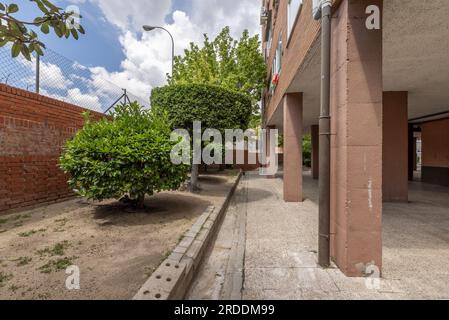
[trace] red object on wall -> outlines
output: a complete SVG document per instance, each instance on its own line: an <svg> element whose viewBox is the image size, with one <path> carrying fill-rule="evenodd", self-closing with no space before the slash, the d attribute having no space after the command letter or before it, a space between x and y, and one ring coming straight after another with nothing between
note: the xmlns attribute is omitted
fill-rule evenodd
<svg viewBox="0 0 449 320"><path fill-rule="evenodd" d="M64 142L83 126L83 119L82 114L86 109L26 91L0 84L0 213L9 210L31 206L43 203L60 201L74 195L67 185L67 177L58 166L59 158ZM90 111L94 119L103 118L103 114Z"/></svg>
<svg viewBox="0 0 449 320"><path fill-rule="evenodd" d="M278 73L277 73L273 75L272 82L273 85L277 86L279 82L280 77Z"/></svg>

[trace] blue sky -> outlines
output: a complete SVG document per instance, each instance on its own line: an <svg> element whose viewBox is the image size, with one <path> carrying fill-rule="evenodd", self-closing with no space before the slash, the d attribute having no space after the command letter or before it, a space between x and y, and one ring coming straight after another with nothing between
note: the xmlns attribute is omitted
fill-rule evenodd
<svg viewBox="0 0 449 320"><path fill-rule="evenodd" d="M168 35L160 31L142 33L141 26L145 24L161 25L170 30L175 39L175 54L182 54L184 49L188 47L190 42L201 42L204 32L213 38L224 26L230 26L234 36L238 37L244 29L249 29L251 33L259 33L260 0L88 0L52 0L55 4L62 8L72 5L78 6L83 17L81 23L87 33L78 40L60 39L53 35L40 35L42 39L50 49L89 68L91 75L89 80L96 84L100 78L111 82L122 88L126 88L140 97L148 99L152 88L166 84L166 74L171 69L171 43ZM30 20L38 11L35 4L27 0L15 0L20 7L20 18ZM86 96L87 100L95 98Z"/></svg>
<svg viewBox="0 0 449 320"><path fill-rule="evenodd" d="M77 41L73 39L66 40L62 40L54 35L40 35L41 38L48 47L66 57L87 66L103 66L112 71L120 68L120 62L125 58L118 40L119 36L119 30L101 17L102 13L98 6L89 2L82 4L78 4L82 13L82 24L86 32L86 36L83 36ZM21 15L27 19L31 19L37 12L35 4L25 1L21 8ZM72 4L67 1L58 1L58 6L64 8Z"/></svg>

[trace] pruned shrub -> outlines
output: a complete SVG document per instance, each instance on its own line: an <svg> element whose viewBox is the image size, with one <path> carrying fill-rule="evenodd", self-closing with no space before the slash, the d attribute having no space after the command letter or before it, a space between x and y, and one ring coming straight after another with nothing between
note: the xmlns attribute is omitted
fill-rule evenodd
<svg viewBox="0 0 449 320"><path fill-rule="evenodd" d="M184 165L173 165L170 159L170 151L177 142L170 141L171 129L166 116L162 112L157 116L149 110L144 110L136 103L117 107L112 119L103 119L97 122L90 121L86 115L86 124L72 139L67 142L60 160L60 167L71 176L69 183L76 193L89 199L100 200L111 198L119 199L126 196L134 200L139 206L143 206L144 196L167 190L176 190L186 180L188 167Z"/></svg>
<svg viewBox="0 0 449 320"><path fill-rule="evenodd" d="M180 128L190 130L191 132L193 121L202 121L202 128L213 128L218 130L231 129L247 129L251 118L252 110L251 99L246 95L214 85L194 84L182 84L178 85L171 85L153 89L151 97L152 107L163 111L167 111L173 128Z"/></svg>

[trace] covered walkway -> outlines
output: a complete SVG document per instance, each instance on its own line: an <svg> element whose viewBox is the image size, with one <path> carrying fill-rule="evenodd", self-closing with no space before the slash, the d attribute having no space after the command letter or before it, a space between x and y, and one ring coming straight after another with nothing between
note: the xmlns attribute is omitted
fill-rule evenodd
<svg viewBox="0 0 449 320"><path fill-rule="evenodd" d="M449 203L449 188L437 187L416 183L410 185L410 203L385 204L383 219L383 275L379 283L374 279L346 277L338 268L323 270L316 265L318 209L317 202L317 181L312 179L307 172L304 177L304 203L287 203L283 201L283 178L268 179L249 172L242 181L215 242L191 290L189 298L194 299L366 299L416 299L427 298L440 299L449 298Z"/></svg>

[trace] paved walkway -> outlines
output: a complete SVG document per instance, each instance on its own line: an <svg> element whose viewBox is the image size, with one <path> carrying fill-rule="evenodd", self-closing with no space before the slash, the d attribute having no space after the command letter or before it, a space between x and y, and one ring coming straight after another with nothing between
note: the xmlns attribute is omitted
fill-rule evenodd
<svg viewBox="0 0 449 320"><path fill-rule="evenodd" d="M446 189L431 190L429 194L423 194L416 185L411 192L418 199L416 203L387 205L384 211L385 220L388 226L384 227L384 236L386 244L384 248L384 275L383 279L348 278L336 268L324 270L317 266L317 228L318 222L317 191L317 182L306 176L304 180L306 201L300 204L286 203L282 200L282 179L267 179L251 173L243 179L234 198L217 239L196 280L188 297L193 299L360 299L449 298L449 268L445 267L449 262L449 242L447 238L449 223L449 205ZM422 215L423 210L427 212L427 216ZM400 237L401 227L404 231ZM407 214L412 210L412 216ZM404 237L409 240L404 243ZM420 229L422 234L417 235Z"/></svg>

